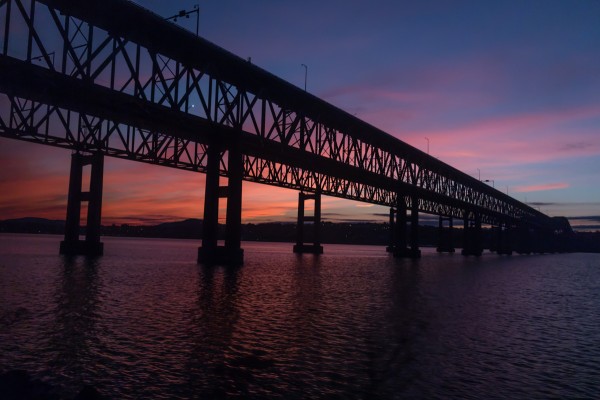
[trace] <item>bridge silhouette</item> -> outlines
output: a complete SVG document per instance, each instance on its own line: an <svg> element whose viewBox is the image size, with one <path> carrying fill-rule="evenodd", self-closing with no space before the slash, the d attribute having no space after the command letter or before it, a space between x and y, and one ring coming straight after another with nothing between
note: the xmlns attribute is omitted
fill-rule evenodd
<svg viewBox="0 0 600 400"><path fill-rule="evenodd" d="M494 249L500 254L565 251L563 237L572 231L566 219L550 217L353 116L139 6L125 0L0 0L0 47L0 136L73 150L71 164L65 235L60 251L65 254L102 254L100 235L104 156L109 156L206 174L202 244L198 251L198 262L219 263L242 263L241 238L242 180L298 190L299 197L296 252L320 253L321 196L327 195L390 207L390 252L399 257L419 257L418 225L419 213L439 215L440 242L437 251L455 251L451 233L456 218L463 226L462 254L479 256L482 252L482 224L493 227L495 238ZM217 244L219 198L227 198L224 247ZM81 202L88 202L85 240L79 240ZM91 165L89 191L81 187L85 165ZM314 215L305 215L305 201L314 201ZM305 243L305 229L315 229L310 243Z"/></svg>

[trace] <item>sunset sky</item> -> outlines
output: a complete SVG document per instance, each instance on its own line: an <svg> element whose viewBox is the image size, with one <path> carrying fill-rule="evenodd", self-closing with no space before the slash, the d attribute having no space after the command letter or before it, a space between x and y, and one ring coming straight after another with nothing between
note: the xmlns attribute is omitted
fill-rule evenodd
<svg viewBox="0 0 600 400"><path fill-rule="evenodd" d="M307 90L425 152L428 138L430 154L475 177L492 181L496 188L553 216L565 215L579 228L600 229L600 0L453 1L259 0L207 0L200 2L200 35L220 46L299 87L304 87L304 63L308 66ZM109 158L105 160L103 224L122 223L146 224L190 218L202 218L204 175ZM70 151L0 138L0 219L32 216L56 219L65 218ZM296 217L297 192L244 182L243 216L244 222L289 221ZM323 198L324 220L383 221L386 208L331 198ZM199 3L192 1L137 0L139 4L166 18ZM195 32L194 16L176 22Z"/></svg>

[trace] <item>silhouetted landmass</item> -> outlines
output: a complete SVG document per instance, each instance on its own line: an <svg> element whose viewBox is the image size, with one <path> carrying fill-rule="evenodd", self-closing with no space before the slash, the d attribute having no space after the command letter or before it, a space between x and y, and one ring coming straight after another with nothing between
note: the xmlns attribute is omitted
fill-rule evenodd
<svg viewBox="0 0 600 400"><path fill-rule="evenodd" d="M574 252L587 252L600 253L600 231L593 232L575 232L574 248Z"/></svg>
<svg viewBox="0 0 600 400"><path fill-rule="evenodd" d="M13 219L0 221L0 232L21 233L32 233L55 234L64 234L65 222L58 220L50 220L42 218L26 217L27 218Z"/></svg>
<svg viewBox="0 0 600 400"><path fill-rule="evenodd" d="M149 226L123 224L119 225L102 226L102 235L109 236L196 239L201 239L202 227L202 220L196 219L187 219L182 221L172 222ZM389 225L385 223L338 223L326 222L322 224L321 237L321 242L325 243L374 244L386 245L389 240ZM296 223L273 222L273 223L245 224L242 228L242 241L296 242ZM54 221L37 218L23 218L12 220L0 221L0 232L26 233L64 234L65 221ZM421 227L420 237L422 243L434 243L437 233L436 229L431 227ZM313 229L308 223L305 227L305 241L312 240ZM224 239L224 225L219 225L219 238Z"/></svg>
<svg viewBox="0 0 600 400"><path fill-rule="evenodd" d="M387 245L389 241L389 225L385 223L340 223L324 222L321 231L321 243ZM182 221L163 223L151 226L139 225L111 225L102 227L102 235L107 236L193 239L201 239L202 227L202 219L187 219ZM242 228L242 241L287 242L296 242L296 223L274 222L273 223L245 224ZM64 234L64 221L49 220L40 218L22 218L10 220L0 221L0 232L24 233ZM576 252L593 252L600 253L600 231L594 232L575 232L573 240ZM438 241L438 228L431 226L419 226L419 242L421 246L435 246ZM458 248L462 242L462 230L456 228L453 232L453 243ZM491 232L484 228L483 233L484 247L488 248L491 241ZM312 240L312 228L308 223L305 227L305 238L307 242ZM224 239L224 225L219 225L219 238Z"/></svg>
<svg viewBox="0 0 600 400"><path fill-rule="evenodd" d="M102 234L106 236L146 237L159 238L200 239L202 230L202 220L196 219L188 219L181 221L164 223L149 226L143 225L132 225L124 224L120 225L102 226Z"/></svg>

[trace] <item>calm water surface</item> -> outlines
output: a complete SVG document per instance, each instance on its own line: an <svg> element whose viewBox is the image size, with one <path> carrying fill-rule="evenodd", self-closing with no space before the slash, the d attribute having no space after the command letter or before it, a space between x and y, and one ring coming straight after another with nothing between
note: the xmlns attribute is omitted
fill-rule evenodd
<svg viewBox="0 0 600 400"><path fill-rule="evenodd" d="M241 269L207 268L195 264L198 241L104 238L106 255L94 261L57 256L59 236L0 235L0 371L25 368L38 378L61 387L68 396L76 393L85 384L93 384L101 393L115 399L258 398L387 398L600 398L600 255L582 254L507 257L487 254L477 259L426 251L418 261L392 259L379 247L326 245L323 257L293 255L290 244L245 243L246 263Z"/></svg>

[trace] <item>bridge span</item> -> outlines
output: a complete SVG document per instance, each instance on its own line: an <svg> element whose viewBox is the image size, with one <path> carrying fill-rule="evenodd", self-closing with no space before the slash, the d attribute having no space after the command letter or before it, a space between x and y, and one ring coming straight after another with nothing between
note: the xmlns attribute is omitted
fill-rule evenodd
<svg viewBox="0 0 600 400"><path fill-rule="evenodd" d="M242 180L299 190L297 252L323 252L319 237L321 195L328 195L390 207L390 252L399 257L418 257L418 213L438 215L440 231L439 251L454 251L451 232L456 218L463 227L463 255L481 255L482 223L493 227L496 237L495 249L498 253L563 251L561 237L571 232L567 219L550 217L390 135L139 6L126 0L0 0L0 136L72 150L66 229L60 252L67 254L101 254L100 227L102 205L103 159L107 156L206 173L204 219L199 262L243 262L241 243ZM227 198L225 246L217 245L219 198ZM89 202L85 240L79 240L81 202ZM91 165L90 190L82 188L83 166ZM305 201L314 201L314 215L304 215ZM315 229L312 243L304 242L304 229Z"/></svg>

